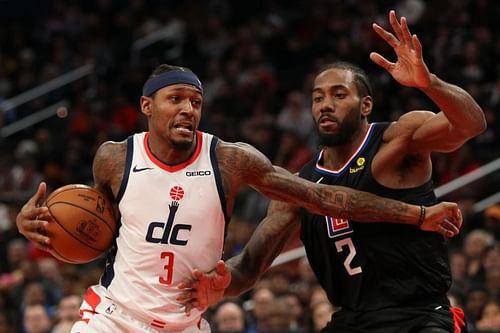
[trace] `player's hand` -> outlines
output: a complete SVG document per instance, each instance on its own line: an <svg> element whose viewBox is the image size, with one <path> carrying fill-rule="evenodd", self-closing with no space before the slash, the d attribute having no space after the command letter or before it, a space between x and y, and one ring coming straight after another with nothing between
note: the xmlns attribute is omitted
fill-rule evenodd
<svg viewBox="0 0 500 333"><path fill-rule="evenodd" d="M50 247L50 239L45 234L45 229L48 224L50 219L50 215L47 207L41 205L47 189L46 184L47 183L41 182L36 193L27 201L18 214L16 218L16 224L19 232L29 240L35 243L40 248L47 251Z"/></svg>
<svg viewBox="0 0 500 333"><path fill-rule="evenodd" d="M177 287L182 290L181 294L176 299L185 306L185 312L189 317L191 310L195 308L202 311L212 304L216 304L223 298L225 289L228 287L231 281L231 274L224 261L220 260L217 264L214 270L204 274L195 268L192 272L194 279L190 281L181 282Z"/></svg>
<svg viewBox="0 0 500 333"><path fill-rule="evenodd" d="M424 223L421 224L420 229L427 231L437 232L446 237L450 238L456 236L459 232L463 221L461 212L456 203L447 202L443 202L436 205L426 208Z"/></svg>
<svg viewBox="0 0 500 333"><path fill-rule="evenodd" d="M430 73L423 59L422 52L422 46L417 36L410 33L406 18L402 16L400 21L398 21L394 10L389 11L389 22L396 36L374 23L373 28L377 34L387 42L394 50L397 56L397 61L394 63L389 61L378 53L372 52L370 55L371 60L389 72L394 79L404 86L422 88L427 88L430 84L431 78Z"/></svg>

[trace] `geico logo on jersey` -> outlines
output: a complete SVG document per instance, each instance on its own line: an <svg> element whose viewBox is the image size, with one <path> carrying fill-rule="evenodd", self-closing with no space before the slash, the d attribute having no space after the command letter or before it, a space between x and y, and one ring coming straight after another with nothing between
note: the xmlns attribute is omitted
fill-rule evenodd
<svg viewBox="0 0 500 333"><path fill-rule="evenodd" d="M211 171L209 170L202 170L200 171L186 171L186 176L190 177L201 176L207 176L211 175Z"/></svg>

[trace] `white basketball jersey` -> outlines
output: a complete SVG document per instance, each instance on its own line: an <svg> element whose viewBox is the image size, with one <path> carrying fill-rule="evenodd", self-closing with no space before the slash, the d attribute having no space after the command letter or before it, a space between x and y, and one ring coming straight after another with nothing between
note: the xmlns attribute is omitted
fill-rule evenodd
<svg viewBox="0 0 500 333"><path fill-rule="evenodd" d="M177 284L192 277L191 270L196 268L202 271L211 271L222 256L226 219L225 201L215 151L217 138L207 133L197 132L197 146L194 154L188 161L174 166L167 165L158 160L151 152L147 144L148 131L129 137L125 171L118 197L119 209L121 213L121 223L117 240L117 252L113 262L109 262L105 273L101 279L101 285L106 287L113 301L130 313L158 329L181 329L191 325L200 319L201 312L193 311L190 317L185 316L183 307L175 299L179 292Z"/></svg>

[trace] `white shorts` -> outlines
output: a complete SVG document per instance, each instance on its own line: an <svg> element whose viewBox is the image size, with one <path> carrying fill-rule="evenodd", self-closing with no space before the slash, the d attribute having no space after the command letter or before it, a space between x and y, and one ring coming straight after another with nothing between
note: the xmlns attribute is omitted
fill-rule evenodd
<svg viewBox="0 0 500 333"><path fill-rule="evenodd" d="M80 308L80 320L75 323L69 333L171 333L210 333L211 331L208 322L202 318L195 324L189 327L181 329L170 329L166 327L159 321L155 328L155 323L146 323L127 314L118 307L107 295L106 289L101 286L91 286L88 290Z"/></svg>

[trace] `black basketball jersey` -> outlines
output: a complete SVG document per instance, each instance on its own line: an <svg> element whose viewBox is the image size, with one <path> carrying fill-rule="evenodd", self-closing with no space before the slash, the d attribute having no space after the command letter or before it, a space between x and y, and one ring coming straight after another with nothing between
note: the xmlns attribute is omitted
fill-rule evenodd
<svg viewBox="0 0 500 333"><path fill-rule="evenodd" d="M416 306L433 303L448 304L446 293L450 287L451 281L446 243L444 237L436 233L421 231L416 226L390 223L364 223L327 216L320 216L302 210L301 220L301 238L306 248L307 256L319 282L326 291L330 302L347 310L360 311L377 310L388 307ZM338 170L329 170L322 166L322 151L300 171L300 176L317 183L346 186L413 204L432 205L436 200L431 180L419 187L408 189L393 189L382 186L374 178L371 171L371 163L381 144L383 134L389 123L372 123L362 143L346 164Z"/></svg>

